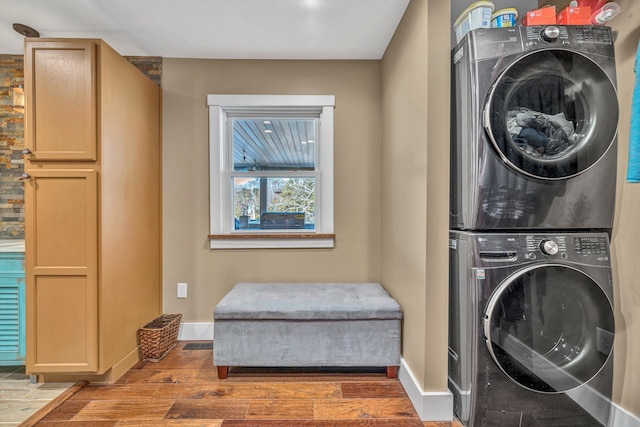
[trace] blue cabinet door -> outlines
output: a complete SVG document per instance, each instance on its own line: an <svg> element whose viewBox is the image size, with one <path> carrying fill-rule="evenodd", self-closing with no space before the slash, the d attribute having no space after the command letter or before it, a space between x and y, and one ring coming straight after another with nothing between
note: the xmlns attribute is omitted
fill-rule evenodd
<svg viewBox="0 0 640 427"><path fill-rule="evenodd" d="M25 345L25 286L24 253L0 253L0 365L19 365L25 363L26 350Z"/></svg>

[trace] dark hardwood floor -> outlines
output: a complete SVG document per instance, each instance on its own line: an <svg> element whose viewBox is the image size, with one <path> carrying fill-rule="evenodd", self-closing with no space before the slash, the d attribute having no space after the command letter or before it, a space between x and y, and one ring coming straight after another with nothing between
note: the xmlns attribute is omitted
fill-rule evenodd
<svg viewBox="0 0 640 427"><path fill-rule="evenodd" d="M63 427L162 426L259 427L436 427L462 426L456 422L421 422L398 379L387 379L383 368L378 372L311 370L231 368L227 380L218 380L211 350L183 350L187 343L182 341L160 362L141 362L129 371L115 384L87 384L33 425Z"/></svg>

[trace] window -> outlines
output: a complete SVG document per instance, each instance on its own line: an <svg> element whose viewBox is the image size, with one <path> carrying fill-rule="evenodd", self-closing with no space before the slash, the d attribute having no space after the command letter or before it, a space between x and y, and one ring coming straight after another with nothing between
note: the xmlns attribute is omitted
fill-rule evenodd
<svg viewBox="0 0 640 427"><path fill-rule="evenodd" d="M210 130L210 245L211 249L236 248L333 247L333 108L335 104L332 96L268 95L208 95Z"/></svg>

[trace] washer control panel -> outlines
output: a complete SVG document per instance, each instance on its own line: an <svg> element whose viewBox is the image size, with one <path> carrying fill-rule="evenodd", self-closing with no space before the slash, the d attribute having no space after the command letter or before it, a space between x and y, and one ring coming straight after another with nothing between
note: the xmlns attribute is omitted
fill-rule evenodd
<svg viewBox="0 0 640 427"><path fill-rule="evenodd" d="M588 255L601 254L605 255L608 254L608 247L606 238L602 236L591 236L589 237L574 237L574 246L576 254Z"/></svg>
<svg viewBox="0 0 640 427"><path fill-rule="evenodd" d="M608 235L604 233L577 233L555 234L543 232L539 234L513 233L498 234L494 233L471 233L474 237L475 250L478 254L477 262L483 265L494 267L501 264L517 263L522 262L542 262L549 261L556 262L569 261L599 265L608 265L610 258L610 253ZM458 250L458 242L449 245L453 250Z"/></svg>
<svg viewBox="0 0 640 427"><path fill-rule="evenodd" d="M557 254L559 250L559 246L557 242L553 240L547 239L543 239L540 243L540 249L544 254L549 255L555 255Z"/></svg>
<svg viewBox="0 0 640 427"><path fill-rule="evenodd" d="M544 237L532 235L526 235L526 251L525 258L532 260L537 259L537 254L541 254L549 256L553 256L558 255L563 258L567 257L566 250L567 252L566 236L555 236L551 237L547 236Z"/></svg>

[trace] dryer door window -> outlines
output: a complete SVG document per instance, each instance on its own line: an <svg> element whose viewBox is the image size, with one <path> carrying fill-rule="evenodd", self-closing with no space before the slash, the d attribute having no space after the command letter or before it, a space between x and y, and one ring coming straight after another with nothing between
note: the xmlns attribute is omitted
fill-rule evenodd
<svg viewBox="0 0 640 427"><path fill-rule="evenodd" d="M484 126L488 136L501 158L514 169L529 176L551 180L562 179L580 174L592 166L606 153L616 137L618 116L618 107L616 91L613 83L601 67L585 56L568 50L551 49L537 51L521 58L503 71L491 89L484 110Z"/></svg>
<svg viewBox="0 0 640 427"><path fill-rule="evenodd" d="M484 319L484 334L487 346L492 358L504 373L519 385L534 391L547 393L564 392L577 387L588 381L598 373L610 356L614 332L614 318L611 303L601 288L589 276L571 267L548 264L521 270L508 278L494 291L486 307Z"/></svg>

